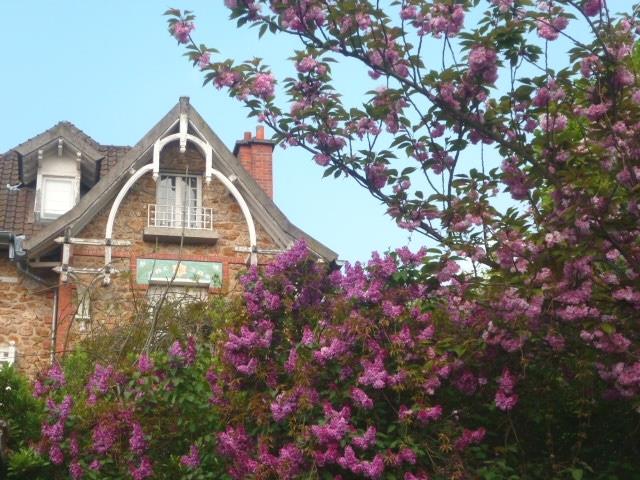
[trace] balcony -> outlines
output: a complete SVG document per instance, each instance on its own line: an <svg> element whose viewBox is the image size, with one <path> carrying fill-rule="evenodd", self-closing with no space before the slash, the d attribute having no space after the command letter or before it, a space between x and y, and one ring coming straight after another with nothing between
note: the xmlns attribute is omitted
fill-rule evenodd
<svg viewBox="0 0 640 480"><path fill-rule="evenodd" d="M143 237L145 241L155 241L177 243L183 242L187 244L213 244L217 242L218 235L213 228L213 208L149 204L147 208L147 225L144 230Z"/></svg>

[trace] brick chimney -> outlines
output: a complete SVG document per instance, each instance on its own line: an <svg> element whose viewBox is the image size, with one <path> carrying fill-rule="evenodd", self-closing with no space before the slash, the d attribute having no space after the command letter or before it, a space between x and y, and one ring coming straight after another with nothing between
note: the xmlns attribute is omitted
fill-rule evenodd
<svg viewBox="0 0 640 480"><path fill-rule="evenodd" d="M265 138L264 126L257 126L255 135L253 138L250 132L245 132L243 139L236 142L233 152L244 168L257 182L270 198L273 198L273 178L272 157L274 146L274 141Z"/></svg>

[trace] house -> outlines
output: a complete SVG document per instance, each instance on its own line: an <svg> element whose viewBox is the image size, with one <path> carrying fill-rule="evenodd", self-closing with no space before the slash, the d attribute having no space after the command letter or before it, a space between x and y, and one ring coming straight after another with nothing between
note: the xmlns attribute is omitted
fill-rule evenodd
<svg viewBox="0 0 640 480"><path fill-rule="evenodd" d="M69 332L89 322L109 322L103 315L121 319L130 314L132 294L144 295L151 300L158 290L186 292L197 299L230 294L236 289L236 276L249 265L261 265L302 237L320 261L334 261L337 254L292 225L272 200L272 141L265 139L263 127L258 127L255 135L246 133L230 152L184 96L134 147L101 145L68 122L60 123L0 156L0 362L15 363L24 370L36 371L67 349Z"/></svg>

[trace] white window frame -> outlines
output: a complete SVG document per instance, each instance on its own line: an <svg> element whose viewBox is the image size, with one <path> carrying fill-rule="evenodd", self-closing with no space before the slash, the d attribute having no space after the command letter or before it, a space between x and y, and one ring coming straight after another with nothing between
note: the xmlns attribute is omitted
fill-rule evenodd
<svg viewBox="0 0 640 480"><path fill-rule="evenodd" d="M5 365L8 366L14 365L16 363L17 353L17 349L14 341L10 341L8 346L0 347L0 369L2 369Z"/></svg>
<svg viewBox="0 0 640 480"><path fill-rule="evenodd" d="M186 185L185 178L195 178L197 183L196 188L197 189L196 196L196 207L202 207L202 176L198 175L192 175L180 174L169 172L160 172L160 182L163 177L176 177L176 206L185 206L185 187ZM156 190L156 203L160 206L160 199L159 197L161 189L159 182Z"/></svg>
<svg viewBox="0 0 640 480"><path fill-rule="evenodd" d="M207 301L209 297L209 291L208 284L195 282L173 283L168 284L166 281L150 281L146 294L146 297L150 313L154 313L163 296L165 299L163 304L175 305L179 308L189 305Z"/></svg>
<svg viewBox="0 0 640 480"><path fill-rule="evenodd" d="M166 223L170 226L177 226L182 227L185 222L181 209L185 207L195 208L199 211L195 213L195 218L186 220L187 228L193 220L194 224L199 221L198 217L198 213L202 207L202 176L198 175L193 175L181 174L170 172L161 172L156 189L156 216L160 216L162 222L162 218L166 216ZM164 177L176 178L175 204L171 205L164 204L160 198L161 189L161 182ZM196 205L192 207L189 203L190 198L187 198L188 188L186 179L196 179Z"/></svg>
<svg viewBox="0 0 640 480"><path fill-rule="evenodd" d="M40 191L40 207L39 211L40 217L45 220L55 220L69 211L77 204L79 193L79 185L75 177L48 175L42 175L42 181ZM71 197L70 200L70 208L64 212L47 212L47 183L52 181L59 182L64 182L68 184L70 188L69 193Z"/></svg>

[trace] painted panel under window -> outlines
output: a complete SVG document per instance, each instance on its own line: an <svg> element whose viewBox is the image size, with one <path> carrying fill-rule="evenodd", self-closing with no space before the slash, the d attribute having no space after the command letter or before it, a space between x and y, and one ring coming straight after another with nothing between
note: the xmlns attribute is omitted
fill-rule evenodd
<svg viewBox="0 0 640 480"><path fill-rule="evenodd" d="M166 282L172 281L191 283L208 284L212 287L218 288L222 288L222 264L217 262L210 262L175 260L145 259L137 259L137 283L142 284L147 284L151 281Z"/></svg>

